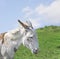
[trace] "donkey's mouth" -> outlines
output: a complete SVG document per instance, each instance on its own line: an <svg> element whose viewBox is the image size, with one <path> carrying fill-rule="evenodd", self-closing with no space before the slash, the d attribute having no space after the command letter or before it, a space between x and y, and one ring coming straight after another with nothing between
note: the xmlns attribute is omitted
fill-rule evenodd
<svg viewBox="0 0 60 59"><path fill-rule="evenodd" d="M34 48L33 52L34 54L38 54L38 50L35 50Z"/></svg>

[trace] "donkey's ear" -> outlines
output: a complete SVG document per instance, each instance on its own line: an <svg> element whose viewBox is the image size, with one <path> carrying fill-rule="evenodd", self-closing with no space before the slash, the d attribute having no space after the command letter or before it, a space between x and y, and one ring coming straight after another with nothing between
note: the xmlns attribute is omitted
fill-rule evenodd
<svg viewBox="0 0 60 59"><path fill-rule="evenodd" d="M25 28L29 27L28 26L19 20L17 21Z"/></svg>
<svg viewBox="0 0 60 59"><path fill-rule="evenodd" d="M33 28L32 24L30 20L27 20L26 22L29 26Z"/></svg>

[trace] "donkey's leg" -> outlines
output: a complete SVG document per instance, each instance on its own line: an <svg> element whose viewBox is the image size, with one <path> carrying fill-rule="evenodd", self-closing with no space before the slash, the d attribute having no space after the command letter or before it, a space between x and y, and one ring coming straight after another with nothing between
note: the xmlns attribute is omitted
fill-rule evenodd
<svg viewBox="0 0 60 59"><path fill-rule="evenodd" d="M0 59L3 59L2 55L0 53Z"/></svg>
<svg viewBox="0 0 60 59"><path fill-rule="evenodd" d="M14 59L14 57L9 57L9 59Z"/></svg>
<svg viewBox="0 0 60 59"><path fill-rule="evenodd" d="M3 53L5 54L2 54L2 59L9 59L9 57L7 53Z"/></svg>
<svg viewBox="0 0 60 59"><path fill-rule="evenodd" d="M11 47L9 51L9 48L7 53L8 59L13 59L14 57L14 49L12 48Z"/></svg>
<svg viewBox="0 0 60 59"><path fill-rule="evenodd" d="M4 54L2 59L12 59L14 58L10 55L8 54L10 53L6 53Z"/></svg>
<svg viewBox="0 0 60 59"><path fill-rule="evenodd" d="M7 59L8 55L7 57L7 50L5 45L3 44L1 48L1 51L2 59Z"/></svg>
<svg viewBox="0 0 60 59"><path fill-rule="evenodd" d="M3 56L3 59L7 59L7 57L5 56Z"/></svg>
<svg viewBox="0 0 60 59"><path fill-rule="evenodd" d="M11 54L9 54L9 59L14 59L14 51L11 51Z"/></svg>
<svg viewBox="0 0 60 59"><path fill-rule="evenodd" d="M8 55L8 53L4 55L2 59L12 59L14 58L10 55Z"/></svg>

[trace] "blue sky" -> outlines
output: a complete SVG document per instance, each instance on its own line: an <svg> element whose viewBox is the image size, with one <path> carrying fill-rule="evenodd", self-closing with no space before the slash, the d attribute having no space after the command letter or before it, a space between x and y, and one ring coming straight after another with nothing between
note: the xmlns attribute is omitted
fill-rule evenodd
<svg viewBox="0 0 60 59"><path fill-rule="evenodd" d="M51 25L60 25L60 0L0 0L0 32L3 32L14 29L15 28L18 26L17 21L19 19L24 22L26 20L30 20L32 23L34 27L35 28L44 27L42 26Z"/></svg>

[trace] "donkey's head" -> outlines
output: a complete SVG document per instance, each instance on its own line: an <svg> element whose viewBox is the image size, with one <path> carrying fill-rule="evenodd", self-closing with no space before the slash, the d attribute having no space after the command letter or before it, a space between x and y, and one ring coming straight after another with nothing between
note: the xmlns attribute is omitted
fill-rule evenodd
<svg viewBox="0 0 60 59"><path fill-rule="evenodd" d="M32 26L32 23L30 21L26 21L26 24L22 23L19 19L18 21L23 27L25 31L24 32L24 33L22 41L23 45L30 49L32 53L37 54L38 50L38 42L35 31Z"/></svg>

